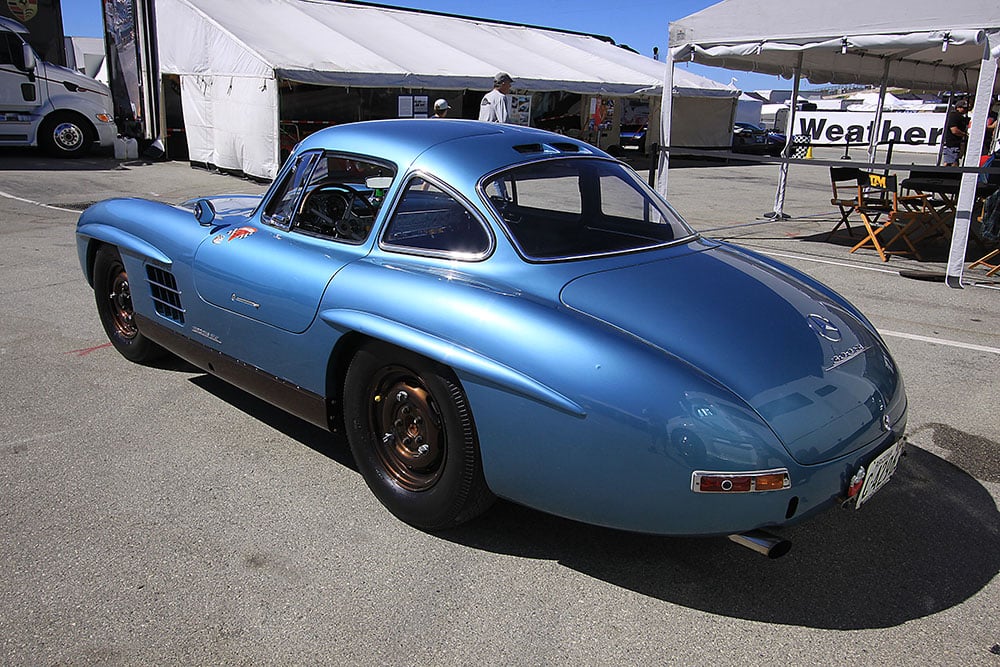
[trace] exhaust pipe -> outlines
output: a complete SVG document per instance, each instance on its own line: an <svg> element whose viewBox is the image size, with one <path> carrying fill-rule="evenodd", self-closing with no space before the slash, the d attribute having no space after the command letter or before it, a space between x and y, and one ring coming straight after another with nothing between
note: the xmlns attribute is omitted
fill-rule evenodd
<svg viewBox="0 0 1000 667"><path fill-rule="evenodd" d="M771 559L776 559L788 553L792 547L790 541L762 530L758 529L728 536L731 541L764 555Z"/></svg>

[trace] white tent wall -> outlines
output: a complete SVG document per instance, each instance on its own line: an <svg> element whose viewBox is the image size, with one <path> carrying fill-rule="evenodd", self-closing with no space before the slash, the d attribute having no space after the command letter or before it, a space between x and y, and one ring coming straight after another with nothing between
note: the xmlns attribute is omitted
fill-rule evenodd
<svg viewBox="0 0 1000 667"><path fill-rule="evenodd" d="M273 177L279 167L278 142L278 120L276 80L252 77L190 75L181 75L181 96L190 160L263 178Z"/></svg>
<svg viewBox="0 0 1000 667"><path fill-rule="evenodd" d="M742 95L738 100L736 113L734 121L750 123L756 125L760 125L762 117L763 103L761 100L746 95Z"/></svg>
<svg viewBox="0 0 1000 667"><path fill-rule="evenodd" d="M736 98L728 98L725 104L720 104L718 99L702 97L688 97L675 95L673 99L670 144L673 148L726 149L731 148L733 120L736 110Z"/></svg>

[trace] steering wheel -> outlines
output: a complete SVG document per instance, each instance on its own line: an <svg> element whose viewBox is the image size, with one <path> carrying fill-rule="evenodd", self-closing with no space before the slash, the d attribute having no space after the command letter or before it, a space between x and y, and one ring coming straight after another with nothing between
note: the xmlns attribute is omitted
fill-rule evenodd
<svg viewBox="0 0 1000 667"><path fill-rule="evenodd" d="M306 203L304 213L313 218L316 226L322 233L353 241L363 241L368 235L374 220L375 209L365 196L347 187L340 185L327 185L319 188L310 195Z"/></svg>

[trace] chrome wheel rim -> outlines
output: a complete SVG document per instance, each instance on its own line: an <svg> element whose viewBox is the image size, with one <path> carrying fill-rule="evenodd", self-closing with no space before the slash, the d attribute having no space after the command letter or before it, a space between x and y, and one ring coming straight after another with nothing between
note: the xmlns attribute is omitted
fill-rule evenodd
<svg viewBox="0 0 1000 667"><path fill-rule="evenodd" d="M71 151L77 148L83 143L84 137L81 128L72 123L65 122L57 125L53 131L53 138L56 144L63 150Z"/></svg>

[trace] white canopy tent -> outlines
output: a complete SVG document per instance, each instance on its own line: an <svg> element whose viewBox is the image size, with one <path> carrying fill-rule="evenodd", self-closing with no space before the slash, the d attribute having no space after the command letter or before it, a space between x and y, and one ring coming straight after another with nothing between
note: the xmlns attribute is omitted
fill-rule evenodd
<svg viewBox="0 0 1000 667"><path fill-rule="evenodd" d="M160 73L179 75L185 126L191 159L261 177L273 177L279 166L279 85L281 81L346 87L490 90L495 72L511 72L517 92L561 91L588 95L660 97L662 90L664 64L588 35L374 5L323 0L156 0L156 23ZM692 131L700 145L729 146L736 88L679 71L672 89L690 109ZM705 123L707 101L716 124Z"/></svg>
<svg viewBox="0 0 1000 667"><path fill-rule="evenodd" d="M1000 4L995 0L954 0L945 5L931 0L892 0L878 4L865 0L842 0L836 3L818 3L813 0L725 0L671 24L665 82L669 85L675 62L687 60L720 67L774 74L794 79L795 94L802 76L814 83L855 83L880 85L883 98L888 85L920 89L966 91L982 102L975 104L968 146L982 145L989 102L997 93L997 62L1000 57ZM960 286L976 188L979 151L968 151L963 166L971 170L963 174L948 266L948 284ZM781 215L788 161L781 167L774 214ZM665 194L668 153L661 152L658 185ZM669 132L670 116L665 107L661 121L664 134ZM791 129L796 110L792 109L788 122ZM874 161L874 147L870 147L869 160Z"/></svg>

